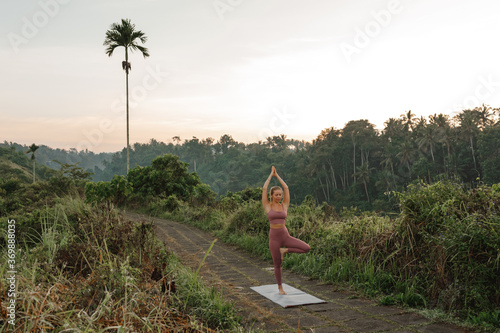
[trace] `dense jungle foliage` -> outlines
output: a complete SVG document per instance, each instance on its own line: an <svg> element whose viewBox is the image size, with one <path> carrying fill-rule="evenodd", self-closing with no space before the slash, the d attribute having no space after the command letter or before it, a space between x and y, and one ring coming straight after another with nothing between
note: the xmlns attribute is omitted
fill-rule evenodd
<svg viewBox="0 0 500 333"><path fill-rule="evenodd" d="M36 167L36 182L32 182L32 162L29 157L10 148L0 148L0 229L4 231L0 238L0 276L5 277L0 280L0 332L45 332L49 331L102 332L106 331L163 332L171 331L212 332L216 329L242 331L233 306L222 298L220 290L205 284L197 274L183 265L156 236L153 222L146 220L132 220L127 218L108 201L94 201L84 196L84 187L91 175L77 165L61 164L58 171L40 166ZM162 179L169 179L175 175L175 169L173 174L161 174ZM112 195L118 198L121 189L119 185ZM11 288L13 279L7 280L14 274L15 285ZM16 307L8 309L13 299ZM196 182L197 177L193 176L187 180ZM129 194L125 185L123 195ZM181 198L183 192L176 192Z"/></svg>
<svg viewBox="0 0 500 333"><path fill-rule="evenodd" d="M148 144L137 143L132 146L130 159L131 167L150 165L151 161L159 155L168 154L179 156L180 160L189 164L189 172L196 172L200 179L219 195L240 191L245 188L260 186L271 165L275 165L290 187L292 194L292 202L299 203L308 195L312 195L318 203L325 201L339 208L355 206L362 210L397 211L397 206L384 194L391 191L402 191L410 182L420 179L430 183L439 179L457 179L471 186L479 179L486 184L500 183L500 156L499 149L500 137L499 110L485 105L471 110L465 110L452 117L441 114L419 118L409 110L397 118L391 118L386 121L384 129L378 132L368 120L356 120L348 122L342 129L326 128L311 142L298 141L282 135L269 137L263 142L245 144L234 140L231 135L225 134L218 140L211 138L200 139L195 137L182 140L177 136L164 138L173 143L166 143L152 139ZM79 167L94 173L93 181L109 181L116 175L126 175L126 150L112 154L55 150L42 146L37 153L39 163L58 169L59 165L52 160L70 164L80 163ZM4 146L16 146L5 142ZM17 150L28 148L17 146Z"/></svg>

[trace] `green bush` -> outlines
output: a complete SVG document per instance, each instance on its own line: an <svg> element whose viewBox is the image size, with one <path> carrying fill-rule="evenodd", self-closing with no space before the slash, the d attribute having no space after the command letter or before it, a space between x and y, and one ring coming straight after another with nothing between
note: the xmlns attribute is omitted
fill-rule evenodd
<svg viewBox="0 0 500 333"><path fill-rule="evenodd" d="M205 205L210 206L214 204L216 200L216 193L212 190L211 190L209 185L201 183L198 183L194 188L193 199L193 203L196 205Z"/></svg>
<svg viewBox="0 0 500 333"><path fill-rule="evenodd" d="M173 194L182 200L189 200L194 193L195 187L202 183L196 173L188 173L188 164L180 161L178 156L167 154L156 158L151 162L151 166L141 167L137 167L130 170L127 176L127 180L133 184L134 193L142 196L167 197ZM208 196L207 189L198 189Z"/></svg>
<svg viewBox="0 0 500 333"><path fill-rule="evenodd" d="M123 204L129 197L133 190L132 184L123 176L115 175L110 182L102 182L102 181L95 183L90 182L85 184L85 194L87 203L97 204L104 203L108 205L112 203L115 204Z"/></svg>
<svg viewBox="0 0 500 333"><path fill-rule="evenodd" d="M243 202L230 217L228 222L227 233L258 235L264 234L268 232L269 224L261 203L255 201Z"/></svg>
<svg viewBox="0 0 500 333"><path fill-rule="evenodd" d="M414 275L418 276L422 284L429 285L427 297L436 301L437 306L458 312L466 317L484 310L493 311L500 306L500 236L500 194L496 190L497 186L491 187L483 185L468 190L459 184L448 181L441 181L430 185L421 183L409 186L407 191L399 194L402 215L399 220L399 232L402 239L406 241L405 250L418 265L408 266Z"/></svg>
<svg viewBox="0 0 500 333"><path fill-rule="evenodd" d="M148 209L150 213L155 214L153 215L158 215L165 212L172 212L178 209L182 204L182 202L178 199L176 195L172 194L165 199L161 198L159 198L150 201Z"/></svg>

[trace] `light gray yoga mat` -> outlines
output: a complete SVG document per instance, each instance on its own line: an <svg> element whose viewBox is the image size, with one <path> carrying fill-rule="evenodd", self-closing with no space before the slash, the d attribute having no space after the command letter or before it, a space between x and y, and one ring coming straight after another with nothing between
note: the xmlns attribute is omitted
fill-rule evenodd
<svg viewBox="0 0 500 333"><path fill-rule="evenodd" d="M278 291L278 287L276 283L272 285L265 285L261 286L253 287L250 288L265 297L285 308L303 305L317 304L322 303L326 303L326 301L320 299L314 296L308 294L300 290L286 284L282 284L283 288L288 295L280 295Z"/></svg>

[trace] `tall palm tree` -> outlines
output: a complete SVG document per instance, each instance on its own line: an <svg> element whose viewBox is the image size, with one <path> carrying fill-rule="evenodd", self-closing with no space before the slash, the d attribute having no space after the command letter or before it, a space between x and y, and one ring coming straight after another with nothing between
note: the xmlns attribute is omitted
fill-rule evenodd
<svg viewBox="0 0 500 333"><path fill-rule="evenodd" d="M118 47L125 47L125 61L122 61L122 68L126 74L126 106L127 140L127 174L128 174L130 163L130 157L129 152L130 148L129 139L129 107L128 76L131 69L131 64L128 60L128 56L129 48L132 53L135 50L139 50L145 58L149 56L148 49L143 46L138 44L138 40L143 44L147 41L147 38L143 32L135 29L135 25L131 23L130 19L122 19L120 23L113 23L110 27L110 29L106 31L106 36L103 45L108 47L106 49L106 54L111 57L114 50Z"/></svg>
<svg viewBox="0 0 500 333"><path fill-rule="evenodd" d="M370 168L368 163L364 163L359 168L358 166L357 171L354 176L364 184L365 193L367 198L367 201L370 202L367 186L370 181L370 175L372 171L375 168Z"/></svg>
<svg viewBox="0 0 500 333"><path fill-rule="evenodd" d="M33 162L33 183L35 183L35 169L36 161L35 152L38 148L39 150L39 146L38 146L33 143L25 153L28 154L28 153L32 153L31 159Z"/></svg>
<svg viewBox="0 0 500 333"><path fill-rule="evenodd" d="M411 168L410 164L413 160L414 154L415 153L413 144L409 141L407 141L402 144L399 148L399 153L396 154L396 157L400 160L400 164L404 164L407 166L408 170L409 177L411 178Z"/></svg>
<svg viewBox="0 0 500 333"><path fill-rule="evenodd" d="M474 110L477 110L478 114L479 122L481 130L483 130L488 127L492 125L494 123L492 119L490 118L493 116L492 107L488 106L483 103L481 107L478 107Z"/></svg>
<svg viewBox="0 0 500 333"><path fill-rule="evenodd" d="M411 110L410 110L405 113L401 115L403 123L405 124L405 129L407 133L412 130L413 130L414 123L416 119L415 114L412 113Z"/></svg>
<svg viewBox="0 0 500 333"><path fill-rule="evenodd" d="M418 148L425 152L427 151L427 148L429 148L433 163L435 163L434 150L434 148L437 143L437 138L436 129L435 125L431 124L427 125L424 125L426 126L421 129L421 135L417 140Z"/></svg>
<svg viewBox="0 0 500 333"><path fill-rule="evenodd" d="M469 139L470 147L474 165L475 170L479 176L479 172L477 168L477 164L475 156L474 141L477 137L477 136L480 131L480 120L479 113L472 110L464 110L462 113L455 116L459 123L459 127L461 132Z"/></svg>
<svg viewBox="0 0 500 333"><path fill-rule="evenodd" d="M431 125L436 127L437 142L445 145L447 149L447 157L443 157L443 164L446 172L448 172L450 167L451 159L451 153L450 149L453 138L452 128L450 122L449 115L439 114L438 115L434 114L434 115L429 116L430 122Z"/></svg>

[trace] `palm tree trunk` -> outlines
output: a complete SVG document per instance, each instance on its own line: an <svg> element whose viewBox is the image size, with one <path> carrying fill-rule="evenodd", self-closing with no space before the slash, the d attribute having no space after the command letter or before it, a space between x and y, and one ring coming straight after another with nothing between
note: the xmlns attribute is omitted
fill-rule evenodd
<svg viewBox="0 0 500 333"><path fill-rule="evenodd" d="M336 190L338 187L336 179L335 172L331 164L329 163L332 174L333 184Z"/></svg>
<svg viewBox="0 0 500 333"><path fill-rule="evenodd" d="M369 196L367 188L367 183L368 182L364 181L364 185L365 191L367 197L367 201L370 202Z"/></svg>
<svg viewBox="0 0 500 333"><path fill-rule="evenodd" d="M353 140L353 172L354 184L356 184L356 179L354 175L356 172L356 160L355 149L356 145L354 141L354 137L352 140Z"/></svg>
<svg viewBox="0 0 500 333"><path fill-rule="evenodd" d="M320 184L320 186L323 192L323 194L325 198L325 201L326 199L328 203L328 197L326 191L325 193L325 189L321 180L321 177L322 176L318 177Z"/></svg>
<svg viewBox="0 0 500 333"><path fill-rule="evenodd" d="M36 180L35 177L35 159L33 159L33 182L34 184Z"/></svg>
<svg viewBox="0 0 500 333"><path fill-rule="evenodd" d="M128 67L128 50L129 49L125 48L126 64L126 93L126 121L127 141L127 167L126 171L128 176L129 169L130 163L129 165L130 158L129 151L130 147L129 142L129 89L128 76L129 72Z"/></svg>
<svg viewBox="0 0 500 333"><path fill-rule="evenodd" d="M477 166L476 162L474 149L473 144L473 140L471 135L470 137L471 151L473 159L474 164L474 168L477 172Z"/></svg>

